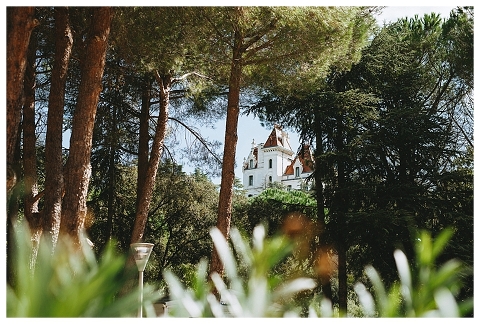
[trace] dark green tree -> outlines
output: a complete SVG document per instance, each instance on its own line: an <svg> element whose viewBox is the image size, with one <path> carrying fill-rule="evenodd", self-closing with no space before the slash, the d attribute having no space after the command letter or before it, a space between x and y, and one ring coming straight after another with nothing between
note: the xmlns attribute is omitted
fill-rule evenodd
<svg viewBox="0 0 480 324"><path fill-rule="evenodd" d="M472 90L464 76L470 74L468 67L472 57L464 56L463 70L456 62L457 53L451 51L460 44L452 45L452 39L445 40L446 30L452 30L452 24L458 24L456 28L469 34L473 30L466 28L471 18L463 14L464 21L452 13L452 18L443 23L437 14L426 15L422 18L404 19L384 29L375 39L364 55L357 71L364 71L359 75L368 89L382 99L378 109L379 117L378 122L372 125L372 141L363 150L365 159L370 161L370 170L364 179L378 188L370 196L376 210L394 223L396 227L381 226L390 233L382 241L398 244L408 253L412 254L410 230L418 227L436 231L453 224L452 217L448 220L438 215L445 213L438 207L447 205L449 210L468 223L473 222L473 210L457 213L458 209L445 191L444 182L446 178L459 183L465 183L464 172L458 173L458 165L452 162L468 157L468 148L474 141L468 134L472 127L468 117L474 107L467 105ZM465 237L471 237L471 228L465 224L454 228ZM388 273L388 268L381 265L386 259L377 260L378 268ZM461 197L466 209L471 199L468 194ZM452 174L463 175L453 180ZM380 255L373 251L364 255ZM369 235L379 237L377 231ZM374 241L372 247L380 245ZM464 247L470 249L468 242ZM465 109L470 112L462 114Z"/></svg>
<svg viewBox="0 0 480 324"><path fill-rule="evenodd" d="M327 229L338 252L340 285L346 282L346 274L342 268L347 264L346 255L350 255L351 272L369 263L384 272L387 281L394 278L391 272L394 260L389 252L398 246L411 254L413 239L411 235L414 228L431 228L432 220L438 225L438 194L443 195L438 180L456 168L450 161L464 155L471 139L462 129L470 130L468 115L460 129L454 118L458 118L460 108L464 109L471 93L468 84L461 75L469 75L468 71L457 70L459 64L453 64L456 55L451 53L452 37L445 41L445 28L436 13L422 18L404 19L384 28L373 40L371 45L364 51L361 61L343 76L334 71L319 87L318 91L302 96L298 93L280 96L281 92L264 96L264 100L256 108L256 112L272 123L280 121L285 125L297 128L305 137L311 136L316 142L316 183L324 183L324 188L317 187L317 201L328 208ZM463 212L456 215L471 225L471 216ZM453 19L464 27L469 26L469 18ZM470 237L471 227L456 227ZM339 290L340 303L345 302L344 287ZM468 195L462 195L465 206L470 206ZM455 30L468 31L466 37L472 30L458 26ZM455 180L463 184L466 178L460 177ZM450 210L458 210L458 206L449 205ZM445 222L440 227L450 226L451 222ZM377 99L376 110L370 108ZM338 243L337 238L345 245L345 249ZM463 46L467 54L469 46ZM464 248L471 249L467 242ZM447 205L452 201L444 200Z"/></svg>
<svg viewBox="0 0 480 324"><path fill-rule="evenodd" d="M146 230L146 237L158 246L155 250L156 260L155 267L157 280L161 280L164 269L169 268L181 271L184 281L188 281L193 273L196 264L201 260L209 257L212 248L209 238L209 230L215 225L216 215L216 208L218 204L218 192L215 184L210 181L206 175L197 170L192 174L188 175L178 170L172 172L171 168L176 166L167 163L163 168L162 176L157 181L151 215Z"/></svg>
<svg viewBox="0 0 480 324"><path fill-rule="evenodd" d="M123 225L115 223L118 207L117 195L119 182L125 167L129 165L134 161L138 161L146 155L140 153L143 142L147 150L151 132L148 114L146 120L146 137L142 142L140 133L142 128L141 104L143 92L142 88L144 81L141 76L120 60L116 59L113 51L107 58L104 79L104 85L98 108L95 126L92 150L92 182L90 190L92 202L100 204L106 208L108 216L101 234L103 243L107 243L107 238L112 236L115 231L114 227ZM146 104L148 112L150 108L150 98L148 98Z"/></svg>
<svg viewBox="0 0 480 324"><path fill-rule="evenodd" d="M314 177L316 185L314 185L317 204L317 212L316 219L321 225L322 231L317 233L320 244L315 249L323 250L324 255L333 249L338 257L339 293L341 311L346 312L347 292L346 254L351 241L347 225L349 212L353 203L356 187L356 158L354 154L363 139L366 126L365 122L371 119L375 114L374 110L376 98L351 87L345 78L345 73L337 72L332 72L327 80L316 92L299 97L299 92L291 96L273 97L269 95L264 97L255 107L257 113L268 120L276 120L296 128L301 132L303 139L315 142L315 168ZM323 282L323 292L328 299L334 298L329 286L330 278L320 278ZM291 110L290 116L286 111Z"/></svg>

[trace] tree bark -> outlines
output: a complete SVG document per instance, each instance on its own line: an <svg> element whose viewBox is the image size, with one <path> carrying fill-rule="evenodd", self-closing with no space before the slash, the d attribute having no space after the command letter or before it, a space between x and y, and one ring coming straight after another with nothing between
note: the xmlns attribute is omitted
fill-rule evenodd
<svg viewBox="0 0 480 324"><path fill-rule="evenodd" d="M341 315L346 316L347 312L347 296L348 292L347 283L347 249L346 236L347 232L346 217L346 213L348 209L348 201L346 186L347 181L346 176L345 161L343 155L345 153L345 149L343 141L344 136L343 114L340 112L337 116L337 134L335 140L336 149L338 153L337 162L337 185L335 201L337 202L337 206L335 207L337 216L336 228L336 237L337 239L336 248L338 256L338 287L339 308Z"/></svg>
<svg viewBox="0 0 480 324"><path fill-rule="evenodd" d="M92 9L93 13L90 29L91 33L87 36L85 56L82 61L81 76L78 99L73 119L70 143L70 152L65 169L65 193L63 201L60 233L71 236L75 242L79 244L80 232L83 228L87 210L87 195L91 172L90 161L94 124L99 97L102 87L102 79L104 68L113 11L112 7L96 7Z"/></svg>
<svg viewBox="0 0 480 324"><path fill-rule="evenodd" d="M55 53L51 79L51 89L49 95L49 101L46 138L45 151L45 193L43 215L43 225L45 232L49 234L53 245L55 247L59 232L61 216L61 209L63 189L63 171L62 148L63 119L67 73L73 44L73 37L69 22L68 9L63 7L55 8Z"/></svg>
<svg viewBox="0 0 480 324"><path fill-rule="evenodd" d="M319 158L324 152L322 139L323 137L322 127L320 121L320 117L315 114L315 135L316 139L315 160L316 169L314 173L316 189L317 213L317 219L320 229L317 250L318 257L322 260L324 258L329 259L329 250L324 238L324 234L326 225L325 220L325 200L323 188L323 166ZM330 277L331 277L329 269L318 269L321 271L316 275L318 276L323 296L333 302L333 295ZM325 262L320 265L325 267Z"/></svg>
<svg viewBox="0 0 480 324"><path fill-rule="evenodd" d="M116 153L114 148L118 147L118 136L116 135L115 136L110 136L109 143L108 171L108 194L107 215L106 232L108 239L112 238L114 217L116 213L115 203L116 191L116 168L115 164L116 160L115 157ZM118 132L117 117L117 108L114 104L112 107L112 114L110 130L115 134Z"/></svg>
<svg viewBox="0 0 480 324"><path fill-rule="evenodd" d="M35 120L35 85L36 49L37 49L35 37L31 37L27 57L27 63L24 80L24 90L25 98L23 110L23 155L24 177L24 214L29 226L32 238L32 243L33 247L31 261L31 267L35 262L42 231L42 227L41 218L38 212L38 201L37 197L38 192L37 181L36 147Z"/></svg>
<svg viewBox="0 0 480 324"><path fill-rule="evenodd" d="M147 172L145 176L145 180L140 191L140 196L136 198L138 202L136 212L134 227L132 232L131 243L142 242L145 227L147 222L149 209L156 178L158 167L164 146L164 141L166 133L169 111L169 99L172 77L171 75L161 76L156 72L156 79L160 88L160 109L154 139L152 146Z"/></svg>
<svg viewBox="0 0 480 324"><path fill-rule="evenodd" d="M15 241L14 225L17 223L19 208L20 186L15 184L11 191L8 195L7 206L7 281L13 288L16 283L15 279L14 265L16 264L18 256L15 253L15 245L13 244ZM21 153L20 147L21 137L19 136L15 145L13 164L12 171L13 169L14 174L21 174L20 159Z"/></svg>
<svg viewBox="0 0 480 324"><path fill-rule="evenodd" d="M31 34L38 22L34 17L34 7L7 7L7 46L6 50L7 56L7 113L6 124L7 128L6 149L7 175L7 189L6 187L7 204L7 282L13 286L14 284L14 274L12 268L15 261L13 258L13 226L16 220L18 209L18 191L16 185L19 175L19 155L17 151L20 141L19 133L21 118L21 113L23 102L24 77L26 68L28 47L30 40Z"/></svg>
<svg viewBox="0 0 480 324"><path fill-rule="evenodd" d="M144 84L143 85L142 100L140 116L138 152L137 179L137 197L136 206L140 205L139 204L139 200L141 196L141 190L144 186L145 181L148 167L149 143L150 139L149 130L149 123L150 115L149 111L150 107L151 92L151 88L152 84L149 77L145 76Z"/></svg>
<svg viewBox="0 0 480 324"><path fill-rule="evenodd" d="M27 51L32 31L39 23L34 17L34 7L7 7L7 89L7 136L6 149L7 166L12 170L12 166L14 162L15 146L17 141L19 126L21 118L21 111L23 104L23 95L24 77L27 61ZM12 180L13 174L10 174L7 180ZM11 187L7 185L7 193L10 191Z"/></svg>
<svg viewBox="0 0 480 324"><path fill-rule="evenodd" d="M237 30L235 33L235 41L229 83L228 103L226 121L225 139L219 200L217 222L216 226L228 241L230 230L233 194L233 187L235 176L234 167L235 169L235 162L236 148L238 137L237 133L239 113L239 102L241 81L242 69L242 54L241 47L242 39L240 34ZM213 248L210 266L210 273L217 273L222 277L224 272L224 266L216 250Z"/></svg>
<svg viewBox="0 0 480 324"><path fill-rule="evenodd" d="M25 98L23 110L23 121L22 125L23 129L23 155L24 177L25 194L24 198L25 204L24 210L25 216L29 221L32 217L32 213L38 212L38 203L34 198L38 192L37 185L36 150L35 119L35 60L36 42L34 42L32 37L28 50L27 63L24 80L24 90Z"/></svg>

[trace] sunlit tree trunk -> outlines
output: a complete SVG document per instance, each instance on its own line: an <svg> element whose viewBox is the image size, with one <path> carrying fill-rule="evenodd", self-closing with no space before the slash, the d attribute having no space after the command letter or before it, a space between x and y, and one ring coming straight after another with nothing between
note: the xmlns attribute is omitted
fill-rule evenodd
<svg viewBox="0 0 480 324"><path fill-rule="evenodd" d="M14 190L16 184L20 175L18 162L19 160L19 152L20 138L19 134L20 130L21 113L24 95L23 91L24 87L24 78L27 62L27 53L32 31L37 26L38 22L34 17L34 7L7 7L7 45L6 49L7 63L6 71L7 73L7 90L6 94L7 100L6 127L7 125L6 148L7 176L7 186L6 191L7 201L7 281L12 284L13 275L11 269L14 260L12 259L13 245L8 243L13 241L13 225L16 219L18 210L18 191Z"/></svg>
<svg viewBox="0 0 480 324"><path fill-rule="evenodd" d="M42 232L42 225L41 218L38 211L38 198L37 175L36 138L35 129L36 125L35 116L35 90L36 44L35 37L32 37L29 45L27 59L27 64L24 81L24 90L25 98L23 110L23 120L22 124L23 130L23 157L24 179L24 213L25 217L28 222L32 237L33 247L31 261L32 265L37 256L38 246Z"/></svg>
<svg viewBox="0 0 480 324"><path fill-rule="evenodd" d="M216 225L227 240L229 236L232 212L233 187L235 176L235 154L238 137L237 132L239 113L239 103L242 68L241 35L237 30L235 33L235 42L231 67L231 72L229 82L228 104L227 111L224 149L220 190L217 223ZM210 266L210 273L216 272L222 276L224 272L224 266L219 257L217 251L213 248Z"/></svg>
<svg viewBox="0 0 480 324"><path fill-rule="evenodd" d="M68 9L61 7L55 9L54 15L55 19L55 53L51 79L51 87L49 95L49 101L46 138L45 151L45 190L44 207L42 211L43 215L43 225L45 232L50 235L53 246L55 246L60 227L63 186L62 134L63 132L63 120L65 96L65 89L68 67L73 45L73 39L72 32L70 27Z"/></svg>
<svg viewBox="0 0 480 324"><path fill-rule="evenodd" d="M14 155L18 134L24 95L23 93L24 77L27 61L27 51L32 31L38 22L34 17L34 7L7 7L7 46L6 50L7 56L7 120L6 157L7 165L13 172ZM7 181L12 179L14 173L10 172ZM7 186L7 193L10 191L12 186Z"/></svg>
<svg viewBox="0 0 480 324"><path fill-rule="evenodd" d="M70 236L79 243L79 235L84 226L85 219L87 212L87 195L91 172L90 158L91 154L93 130L99 97L102 87L102 81L111 22L113 17L113 9L109 7L95 7L92 11L91 33L86 38L86 50L81 67L81 80L78 99L74 114L70 142L70 152L65 169L65 194L63 199L60 232Z"/></svg>

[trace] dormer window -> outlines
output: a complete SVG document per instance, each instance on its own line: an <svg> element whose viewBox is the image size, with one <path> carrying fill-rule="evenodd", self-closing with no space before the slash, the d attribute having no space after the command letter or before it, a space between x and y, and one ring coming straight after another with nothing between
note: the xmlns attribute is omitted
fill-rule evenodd
<svg viewBox="0 0 480 324"><path fill-rule="evenodd" d="M250 159L249 164L249 168L252 169L253 169L254 163L253 159Z"/></svg>
<svg viewBox="0 0 480 324"><path fill-rule="evenodd" d="M298 178L300 177L300 167L296 167L295 170L295 177Z"/></svg>

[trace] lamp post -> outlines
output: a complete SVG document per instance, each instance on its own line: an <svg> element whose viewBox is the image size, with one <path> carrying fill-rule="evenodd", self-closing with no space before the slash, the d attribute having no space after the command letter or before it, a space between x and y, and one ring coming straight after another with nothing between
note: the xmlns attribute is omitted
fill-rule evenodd
<svg viewBox="0 0 480 324"><path fill-rule="evenodd" d="M130 245L133 251L134 257L139 273L139 280L140 294L139 299L140 303L138 311L138 317L142 317L143 299L143 270L144 272L149 257L153 248L154 244L150 243L134 243Z"/></svg>

